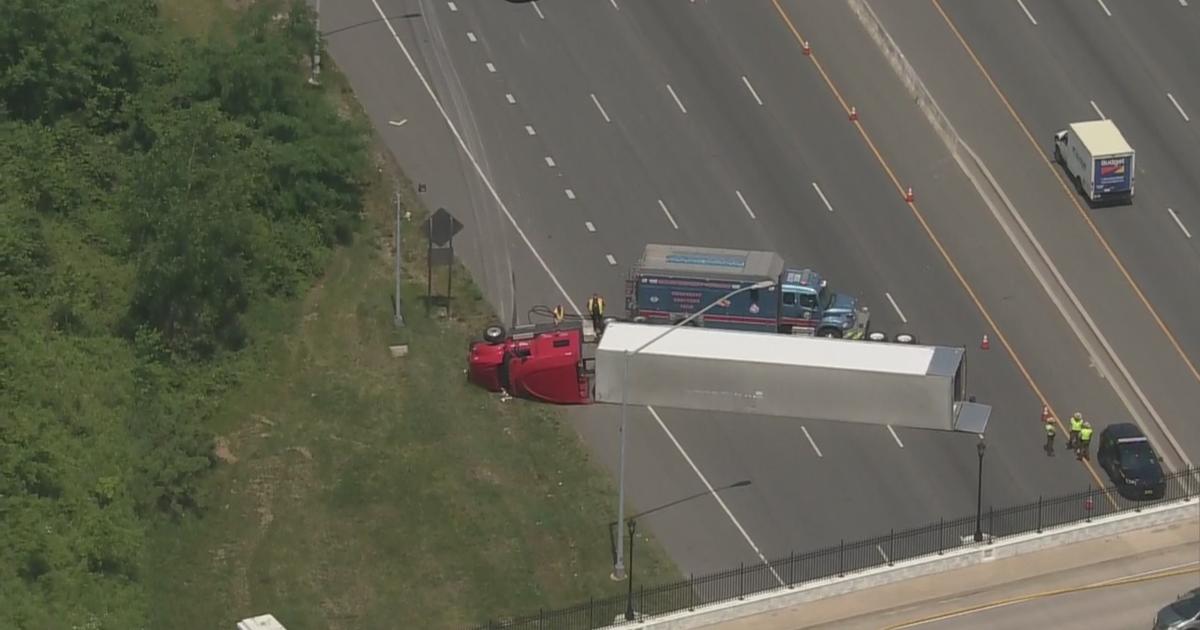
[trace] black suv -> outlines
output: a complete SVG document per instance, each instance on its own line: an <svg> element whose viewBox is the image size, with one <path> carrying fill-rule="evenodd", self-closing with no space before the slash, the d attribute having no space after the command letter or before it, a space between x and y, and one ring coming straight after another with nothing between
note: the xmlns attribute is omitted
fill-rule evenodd
<svg viewBox="0 0 1200 630"><path fill-rule="evenodd" d="M1098 462L1112 480L1121 496L1133 500L1159 499L1164 495L1165 481L1161 465L1146 436L1136 425L1129 423L1120 423L1107 426L1101 434L1098 450Z"/></svg>

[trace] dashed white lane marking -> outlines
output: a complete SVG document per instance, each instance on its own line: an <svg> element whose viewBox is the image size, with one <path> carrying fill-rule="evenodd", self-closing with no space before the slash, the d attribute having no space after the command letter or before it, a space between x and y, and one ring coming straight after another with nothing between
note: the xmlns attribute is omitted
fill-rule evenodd
<svg viewBox="0 0 1200 630"><path fill-rule="evenodd" d="M877 543L877 549L879 553L882 557L885 563L890 563L890 561L887 555L886 554L882 549L881 545Z"/></svg>
<svg viewBox="0 0 1200 630"><path fill-rule="evenodd" d="M758 105L762 106L764 104L754 88L749 81L747 77L744 74L741 78L746 87L747 88Z"/></svg>
<svg viewBox="0 0 1200 630"><path fill-rule="evenodd" d="M556 166L556 164L554 160L551 156L545 156L544 160L546 161L547 166L552 167L552 168Z"/></svg>
<svg viewBox="0 0 1200 630"><path fill-rule="evenodd" d="M600 103L597 97L594 93L590 94L591 99L601 114L604 119L606 123L611 123L611 119L604 108Z"/></svg>
<svg viewBox="0 0 1200 630"><path fill-rule="evenodd" d="M538 2L535 1L530 3L538 15L540 19L545 20L545 16L539 6Z"/></svg>
<svg viewBox="0 0 1200 630"><path fill-rule="evenodd" d="M1020 6L1020 7L1024 12L1031 23L1036 26L1037 22L1034 18L1031 13L1022 0L1017 0L1017 2Z"/></svg>
<svg viewBox="0 0 1200 630"><path fill-rule="evenodd" d="M760 559L767 567L773 577L778 581L781 586L786 586L786 584L771 565L723 500L683 448L655 410L650 406L646 407L686 461L708 490L710 495L714 498L725 513Z"/></svg>
<svg viewBox="0 0 1200 630"><path fill-rule="evenodd" d="M902 323L908 324L908 321L895 300L893 298L888 292L885 292L885 296L891 305L902 321Z"/></svg>
<svg viewBox="0 0 1200 630"><path fill-rule="evenodd" d="M740 190L735 190L735 193L738 198L746 211L753 220L757 218L750 206L745 199Z"/></svg>
<svg viewBox="0 0 1200 630"><path fill-rule="evenodd" d="M572 200L576 199L576 196L573 190L568 188L569 189L563 189L565 194L568 199Z"/></svg>
<svg viewBox="0 0 1200 630"><path fill-rule="evenodd" d="M588 232L592 233L596 232L596 229L593 223L589 221L585 221L585 228L586 228Z"/></svg>
<svg viewBox="0 0 1200 630"><path fill-rule="evenodd" d="M801 425L802 431L809 442L811 446L819 458L823 458L823 454L817 446L815 442L807 430L805 426Z"/></svg>
<svg viewBox="0 0 1200 630"><path fill-rule="evenodd" d="M829 212L833 212L834 210L832 206L817 183L813 181L812 185L814 189Z"/></svg>
<svg viewBox="0 0 1200 630"><path fill-rule="evenodd" d="M682 113L686 114L687 111L683 104L675 92L670 84L666 84L666 87L672 97L675 101Z"/></svg>
<svg viewBox="0 0 1200 630"><path fill-rule="evenodd" d="M900 448L904 448L903 444L892 426L889 424L887 427L893 438Z"/></svg>
<svg viewBox="0 0 1200 630"><path fill-rule="evenodd" d="M408 119L403 119L399 121L389 120L388 124L392 126L399 127L405 125L408 121Z"/></svg>
<svg viewBox="0 0 1200 630"><path fill-rule="evenodd" d="M525 129L528 135L532 136L536 135L536 132L532 125L525 125Z"/></svg>
<svg viewBox="0 0 1200 630"><path fill-rule="evenodd" d="M1189 5L1188 4L1187 0L1179 0L1179 4L1184 7L1186 7Z"/></svg>
<svg viewBox="0 0 1200 630"><path fill-rule="evenodd" d="M447 4L450 11L453 12L457 12L458 8L455 2L448 2Z"/></svg>
<svg viewBox="0 0 1200 630"><path fill-rule="evenodd" d="M495 73L496 69L495 65L491 62L486 62L485 65L487 69L490 73Z"/></svg>
<svg viewBox="0 0 1200 630"><path fill-rule="evenodd" d="M377 0L370 1L397 44L413 72L434 104L443 120L454 137L460 149L470 162L474 171L498 207L512 226L522 241L551 280L566 302L576 314L582 316L582 312L560 281L537 250L505 204L490 179L468 145L426 77L421 71L411 53L398 34L395 28Z"/></svg>
<svg viewBox="0 0 1200 630"><path fill-rule="evenodd" d="M610 0L611 5L617 10L621 10L617 3L616 0Z"/></svg>
<svg viewBox="0 0 1200 630"><path fill-rule="evenodd" d="M1188 239L1192 239L1192 235L1182 222L1180 218L1177 214L1172 208L1167 208L1168 211L1175 222L1179 228Z"/></svg>
<svg viewBox="0 0 1200 630"><path fill-rule="evenodd" d="M467 32L467 37L470 43L475 43L478 41L476 36L474 32L470 31Z"/></svg>
<svg viewBox="0 0 1200 630"><path fill-rule="evenodd" d="M1097 114L1100 119L1106 119L1106 118L1101 110L1094 100L1091 100L1090 103L1092 107Z"/></svg>
<svg viewBox="0 0 1200 630"><path fill-rule="evenodd" d="M507 93L506 92L505 97L508 103L512 104L516 104L516 99L511 93Z"/></svg>
<svg viewBox="0 0 1200 630"><path fill-rule="evenodd" d="M678 226L663 200L659 199L658 204L670 222L674 229L679 230Z"/></svg>
<svg viewBox="0 0 1200 630"><path fill-rule="evenodd" d="M1167 96L1185 122L1190 122L1190 118L1185 112L1176 99L1172 94L1168 92Z"/></svg>
<svg viewBox="0 0 1200 630"><path fill-rule="evenodd" d="M1097 0L1098 3L1108 17L1113 17L1111 12L1106 5L1103 0Z"/></svg>
<svg viewBox="0 0 1200 630"><path fill-rule="evenodd" d="M610 266L616 266L617 262L615 258L612 254L606 254L605 257L607 261Z"/></svg>

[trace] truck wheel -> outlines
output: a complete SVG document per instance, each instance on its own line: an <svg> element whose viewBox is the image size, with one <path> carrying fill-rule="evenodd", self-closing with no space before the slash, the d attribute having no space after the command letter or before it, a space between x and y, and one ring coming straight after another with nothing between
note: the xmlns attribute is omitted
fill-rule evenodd
<svg viewBox="0 0 1200 630"><path fill-rule="evenodd" d="M873 331L867 334L867 338L869 341L882 342L888 342L888 336L885 332L879 331Z"/></svg>
<svg viewBox="0 0 1200 630"><path fill-rule="evenodd" d="M635 323L646 323L648 319L644 316L639 316L641 315L633 317L632 321Z"/></svg>
<svg viewBox="0 0 1200 630"><path fill-rule="evenodd" d="M1064 161L1060 149L1056 143L1054 150L1054 161L1060 165L1064 165Z"/></svg>
<svg viewBox="0 0 1200 630"><path fill-rule="evenodd" d="M498 343L504 340L506 336L506 332L503 326L496 324L486 327L483 336L484 340L489 343Z"/></svg>
<svg viewBox="0 0 1200 630"><path fill-rule="evenodd" d="M838 328L829 327L818 330L818 337L831 338L842 338L842 333Z"/></svg>
<svg viewBox="0 0 1200 630"><path fill-rule="evenodd" d="M901 333L896 335L895 340L896 343L907 344L916 344L916 339L914 335L907 333Z"/></svg>
<svg viewBox="0 0 1200 630"><path fill-rule="evenodd" d="M1075 178L1075 184L1078 192L1082 195L1087 196L1083 187L1081 178L1077 175Z"/></svg>

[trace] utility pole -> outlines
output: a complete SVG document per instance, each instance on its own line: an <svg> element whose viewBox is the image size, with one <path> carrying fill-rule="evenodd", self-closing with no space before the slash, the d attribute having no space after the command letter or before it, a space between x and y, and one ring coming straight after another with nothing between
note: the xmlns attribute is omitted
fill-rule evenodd
<svg viewBox="0 0 1200 630"><path fill-rule="evenodd" d="M308 83L314 86L319 86L320 64L321 33L320 28L320 0L315 0L315 8L314 12L315 18L315 27L314 44L312 58L312 71Z"/></svg>
<svg viewBox="0 0 1200 630"><path fill-rule="evenodd" d="M402 278L402 236L401 213L401 197L398 189L395 193L395 286L394 309L394 325L399 328L405 325L402 311L401 300Z"/></svg>

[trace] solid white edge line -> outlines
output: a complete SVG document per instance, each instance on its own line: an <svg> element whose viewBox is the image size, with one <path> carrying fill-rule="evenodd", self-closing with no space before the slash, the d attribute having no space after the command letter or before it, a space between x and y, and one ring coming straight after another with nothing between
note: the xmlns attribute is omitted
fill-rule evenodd
<svg viewBox="0 0 1200 630"><path fill-rule="evenodd" d="M1111 12L1106 5L1103 0L1096 0L1100 6L1104 11L1108 17L1113 17Z"/></svg>
<svg viewBox="0 0 1200 630"><path fill-rule="evenodd" d="M681 111L682 113L687 114L687 111L680 99L677 95L672 86L669 83L665 86Z"/></svg>
<svg viewBox="0 0 1200 630"><path fill-rule="evenodd" d="M816 182L812 182L812 186L819 196L821 200L826 207L829 212L835 212L832 206L819 186Z"/></svg>
<svg viewBox="0 0 1200 630"><path fill-rule="evenodd" d="M809 442L811 446L819 458L823 458L823 454L818 447L805 426L801 425L802 431Z"/></svg>
<svg viewBox="0 0 1200 630"><path fill-rule="evenodd" d="M399 36L387 15L380 6L378 0L371 0L372 4L413 70L453 135L460 149L467 157L477 175L488 191L490 195L539 264L548 275L557 289L576 314L582 317L582 311L573 300L511 213L474 155L425 76L420 70L410 52Z"/></svg>
<svg viewBox="0 0 1200 630"><path fill-rule="evenodd" d="M536 0L530 3L533 7L535 11L538 15L540 19L545 20L545 16L539 6Z"/></svg>
<svg viewBox="0 0 1200 630"><path fill-rule="evenodd" d="M744 74L741 78L743 82L759 106L765 105L754 88L749 81L747 77Z"/></svg>
<svg viewBox="0 0 1200 630"><path fill-rule="evenodd" d="M907 319L894 299L888 292L885 292L885 296L891 305L902 321L902 323L908 324Z"/></svg>
<svg viewBox="0 0 1200 630"><path fill-rule="evenodd" d="M753 220L757 218L750 206L745 199L740 190L735 190L735 193L738 198L746 211Z"/></svg>
<svg viewBox="0 0 1200 630"><path fill-rule="evenodd" d="M904 446L894 429L889 423L887 427L892 436L900 448L904 448Z"/></svg>
<svg viewBox="0 0 1200 630"><path fill-rule="evenodd" d="M1106 118L1101 110L1094 100L1089 100L1090 104L1101 120L1106 120Z"/></svg>
<svg viewBox="0 0 1200 630"><path fill-rule="evenodd" d="M653 407L647 406L648 410L688 464L699 478L712 496L732 522L755 553L765 565L782 587L787 585L771 565L759 548L749 536L744 528L708 480L703 474L669 429Z"/></svg>
<svg viewBox="0 0 1200 630"><path fill-rule="evenodd" d="M1028 18L1033 25L1037 27L1037 22L1034 18L1031 13L1022 0L1017 0L1017 2Z"/></svg>
<svg viewBox="0 0 1200 630"><path fill-rule="evenodd" d="M658 204L667 217L674 229L678 230L679 229L678 225L671 214L663 200L659 199Z"/></svg>
<svg viewBox="0 0 1200 630"><path fill-rule="evenodd" d="M597 97L594 93L590 94L591 99L601 114L604 119L606 123L611 123L611 119L604 108L599 101Z"/></svg>
<svg viewBox="0 0 1200 630"><path fill-rule="evenodd" d="M1180 218L1175 211L1171 208L1167 208L1168 212L1172 217L1177 225L1186 237L1186 238L1191 239L1192 235L1182 222Z"/></svg>
<svg viewBox="0 0 1200 630"><path fill-rule="evenodd" d="M1190 119L1173 95L1169 92L1167 92L1167 96L1179 113L1185 122L1190 122Z"/></svg>

